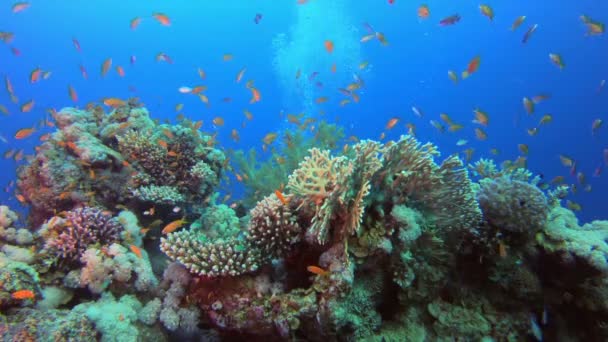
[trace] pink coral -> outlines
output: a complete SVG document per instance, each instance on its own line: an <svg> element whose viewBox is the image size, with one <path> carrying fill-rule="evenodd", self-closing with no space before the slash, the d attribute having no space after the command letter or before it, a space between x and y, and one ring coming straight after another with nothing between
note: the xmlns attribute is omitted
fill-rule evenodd
<svg viewBox="0 0 608 342"><path fill-rule="evenodd" d="M96 243L109 244L119 239L120 233L123 229L122 225L112 218L112 216L97 208L87 207L83 207L67 212L65 219L51 219L51 224L49 228L51 232L51 238L47 241L46 246L47 250L57 254L60 258L72 261L78 260L89 246Z"/></svg>

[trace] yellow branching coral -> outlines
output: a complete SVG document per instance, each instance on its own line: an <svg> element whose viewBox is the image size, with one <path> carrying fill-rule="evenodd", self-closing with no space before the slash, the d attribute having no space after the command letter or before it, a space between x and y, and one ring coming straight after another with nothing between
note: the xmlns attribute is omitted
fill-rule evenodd
<svg viewBox="0 0 608 342"><path fill-rule="evenodd" d="M300 167L289 177L288 189L295 195L304 197L303 205L315 204L315 213L312 219L308 235L318 242L324 244L327 240L328 230L331 224L340 239L355 233L359 229L364 211L364 200L370 191L370 180L377 170L382 166L381 159L382 144L372 141L363 141L354 146L355 153L354 158L340 157L331 157L329 151L324 151L314 148L309 151L311 155L307 157L300 163Z"/></svg>
<svg viewBox="0 0 608 342"><path fill-rule="evenodd" d="M310 156L305 157L303 161L299 164L299 168L294 171L289 177L288 188L293 194L304 196L311 200L318 206L322 204L323 200L329 196L337 188L339 184L348 174L348 170L353 166L348 164L346 158L342 157L331 157L329 150L320 150L316 148L309 149Z"/></svg>

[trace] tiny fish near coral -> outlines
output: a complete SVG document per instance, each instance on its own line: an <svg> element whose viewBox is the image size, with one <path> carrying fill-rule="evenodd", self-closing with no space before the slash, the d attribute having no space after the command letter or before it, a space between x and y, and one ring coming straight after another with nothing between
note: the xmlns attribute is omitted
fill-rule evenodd
<svg viewBox="0 0 608 342"><path fill-rule="evenodd" d="M19 290L15 292L14 291L11 295L11 298L20 300L29 299L34 299L35 297L35 295L33 291L29 290Z"/></svg>

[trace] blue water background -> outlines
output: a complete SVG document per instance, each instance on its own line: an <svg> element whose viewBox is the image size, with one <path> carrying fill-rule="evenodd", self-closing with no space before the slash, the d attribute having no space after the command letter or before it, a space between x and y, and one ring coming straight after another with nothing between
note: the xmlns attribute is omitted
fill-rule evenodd
<svg viewBox="0 0 608 342"><path fill-rule="evenodd" d="M415 123L418 139L438 144L443 157L470 147L476 149L473 158L494 157L498 162L520 156L517 145L525 142L529 147L528 167L548 180L562 174L571 185L578 182L560 162L559 154L572 156L594 190L588 193L581 190L568 198L582 205L581 221L608 218L607 174L592 178L593 171L603 163L602 149L608 148L608 126L604 125L593 137L590 130L593 119L608 120L608 87L597 93L601 79L608 79L608 35L588 36L579 16L586 13L596 20L608 24L608 3L600 1L560 2L488 1L497 15L492 23L479 13L478 4L427 0L431 13L429 20L420 20L415 13L420 3L396 0L393 5L381 0L335 1L329 10L329 0L312 0L301 6L294 1L171 1L59 0L51 1L31 1L32 7L13 15L8 1L0 5L0 31L15 32L15 40L9 44L0 43L0 77L9 76L20 104L13 104L2 84L0 103L10 110L9 116L0 116L0 133L9 143L0 142L1 151L18 147L30 154L47 127L25 141L12 139L19 128L31 127L46 115L46 109L78 106L107 97L140 97L154 118L176 120L175 104L184 103L181 113L195 121L204 120L203 131L218 132L219 145L228 148L260 147L263 136L289 126L282 114L306 111L315 118L322 109L326 119L344 125L347 136L378 139L390 117L400 117L400 123L386 134L391 140L406 132L405 123ZM309 38L301 49L311 49L318 59L293 52L279 63L282 73L277 70L277 34L294 34ZM352 72L366 80L360 103L340 107L337 87L352 82ZM307 98L287 86L294 82L297 69L305 71L304 80L319 64L325 66L314 81L324 82L323 88L312 87ZM479 141L474 137L473 109L478 107L490 114L487 141ZM462 71L474 56L482 56L479 71L456 85L447 78L447 70ZM442 111L466 128L456 133L439 133L428 121L438 120ZM196 96L179 94L177 87L207 84L211 107L205 106ZM357 41L365 34L364 21L385 35L390 44L384 47L375 40L362 45ZM521 98L550 93L552 98L537 105L535 114L525 114ZM15 179L15 161L1 159L0 185ZM37 66L52 72L51 78L32 85L28 81L30 72ZM537 125L542 115L551 113L555 121L541 128L538 136L530 137L525 130ZM251 93L243 84L252 78L262 95L262 102L249 104ZM438 20L457 12L463 19L454 26L441 27ZM1 203L18 207L13 187L2 193ZM162 26L150 16L157 11L167 14L173 22L169 27ZM560 53L567 65L562 71L549 61L548 53ZM521 42L525 30L535 22L540 26L526 45ZM104 79L100 77L101 62L112 57L113 68ZM33 112L19 113L19 106L30 98L36 102ZM333 40L337 48L331 56L324 50L323 36ZM516 32L510 31L511 24L520 14L528 17ZM159 51L171 56L175 64L154 61ZM68 83L78 91L79 99L75 105L68 96ZM370 62L365 71L353 69L353 59ZM255 118L243 128L243 109L251 110ZM213 128L211 121L216 115L225 118L226 126ZM331 101L316 106L309 97L329 96ZM143 20L136 30L129 29L129 20L139 16ZM243 81L238 85L234 78L243 67L248 67ZM238 143L229 138L233 127L242 137ZM419 107L425 114L421 119L412 113L411 106ZM84 80L78 67L82 64L87 70L90 79ZM123 66L127 76L120 78L113 67ZM333 19L340 12L350 28ZM76 51L71 38L79 40L83 52ZM456 147L457 139L468 139L469 145ZM199 66L208 74L204 81L198 77ZM235 58L227 63L221 57L228 52ZM259 24L253 22L256 12L264 15ZM20 49L21 56L12 55L11 46ZM128 61L133 54L138 60L132 67ZM288 80L285 64L294 70ZM501 152L495 157L489 153L493 147ZM334 62L338 70L335 75L329 70ZM221 100L226 97L233 99L228 104Z"/></svg>

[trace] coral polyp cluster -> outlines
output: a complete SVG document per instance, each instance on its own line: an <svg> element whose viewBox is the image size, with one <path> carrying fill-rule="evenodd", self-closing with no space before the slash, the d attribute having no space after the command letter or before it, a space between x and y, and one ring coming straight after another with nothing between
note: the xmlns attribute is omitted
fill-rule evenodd
<svg viewBox="0 0 608 342"><path fill-rule="evenodd" d="M608 338L604 317L608 317L608 275L607 220L580 225L572 212L560 206L568 190L563 185L549 190L529 171L507 162L499 168L489 159L467 166L456 154L441 160L438 147L409 135L385 143L365 139L335 151L335 140L309 141L302 136L288 135L289 162L283 162L267 185L253 179L243 183L253 185L246 201L219 203L217 190L229 161L212 138L186 119L175 125L155 123L134 99L107 112L94 104L85 110L67 108L53 114L58 129L36 149L36 155L20 169L18 187L24 203L31 205L27 228L8 207L0 206L0 309L0 335L5 341L40 335L31 322L57 319L57 326L41 325L58 335L106 341L173 340L203 335L207 340L375 340L398 341L452 340L519 340L572 333L595 341ZM268 165L242 159L239 172L248 177L271 169Z"/></svg>
<svg viewBox="0 0 608 342"><path fill-rule="evenodd" d="M72 210L65 213L64 218L58 218L48 223L46 242L46 248L50 254L58 255L62 259L73 261L77 261L89 246L95 244L111 244L119 239L123 227L108 214L97 208L85 207Z"/></svg>

